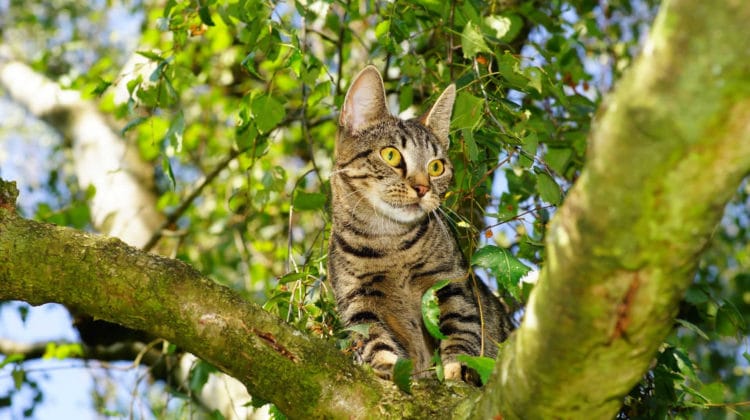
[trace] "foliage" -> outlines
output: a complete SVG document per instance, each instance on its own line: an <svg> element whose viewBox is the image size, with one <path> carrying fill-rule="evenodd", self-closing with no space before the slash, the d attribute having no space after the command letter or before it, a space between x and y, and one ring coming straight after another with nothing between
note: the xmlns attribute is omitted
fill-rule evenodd
<svg viewBox="0 0 750 420"><path fill-rule="evenodd" d="M158 209L174 218L175 255L214 279L238 290L295 326L332 340L344 338L325 279L328 183L338 110L351 77L369 61L383 69L394 112L414 114L423 110L447 84L455 81L458 91L453 120L451 152L457 175L443 210L449 214L473 264L487 269L505 296L521 301L528 293L519 280L532 267L544 265L544 227L581 171L586 151L586 137L596 108L637 52L657 5L655 1L571 2L428 1L404 2L299 1L279 3L260 0L168 1L163 5L135 2L117 10L131 22L143 23L136 45L113 43L112 13L100 4L65 2L12 3L1 13L18 26L2 28L1 36L40 71L98 103L101 110L117 119L123 138L158 170ZM708 417L740 409L750 391L747 316L750 312L748 192L747 184L731 205L683 305L679 323L644 380L625 400L622 417L688 415L696 410ZM68 191L49 190L50 200L33 209L39 219L82 228L89 224L85 190L66 177ZM199 364L190 385L200 389L212 369ZM121 73L130 53L141 63ZM399 387L409 389L409 378L399 375Z"/></svg>

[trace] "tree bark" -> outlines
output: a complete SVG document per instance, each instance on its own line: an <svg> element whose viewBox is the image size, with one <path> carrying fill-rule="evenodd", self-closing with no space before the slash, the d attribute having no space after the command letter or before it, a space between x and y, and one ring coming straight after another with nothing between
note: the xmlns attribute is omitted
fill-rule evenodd
<svg viewBox="0 0 750 420"><path fill-rule="evenodd" d="M587 166L549 226L546 248L547 258L540 279L531 296L522 325L503 350L489 388L477 408L478 417L490 418L500 412L504 418L611 418L621 405L622 398L639 381L672 326L681 297L693 278L700 256L722 215L722 210L750 168L750 33L746 30L750 15L750 3L726 1L720 5L696 0L665 1L640 59L616 86L616 92L605 102L590 135Z"/></svg>

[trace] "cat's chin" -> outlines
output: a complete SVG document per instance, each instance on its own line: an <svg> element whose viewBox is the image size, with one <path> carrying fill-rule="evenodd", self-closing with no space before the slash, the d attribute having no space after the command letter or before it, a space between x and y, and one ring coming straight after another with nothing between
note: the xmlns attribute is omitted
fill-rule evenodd
<svg viewBox="0 0 750 420"><path fill-rule="evenodd" d="M406 204L391 204L383 201L379 201L373 204L377 212L389 219L401 224L413 224L421 221L427 216L428 212L420 203Z"/></svg>

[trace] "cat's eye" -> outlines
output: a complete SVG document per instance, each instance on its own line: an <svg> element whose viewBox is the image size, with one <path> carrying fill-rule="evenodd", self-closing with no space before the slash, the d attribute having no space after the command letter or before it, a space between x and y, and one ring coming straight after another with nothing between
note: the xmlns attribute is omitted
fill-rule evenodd
<svg viewBox="0 0 750 420"><path fill-rule="evenodd" d="M396 149L392 147L385 147L380 151L381 156L385 162L394 167L398 167L401 163L402 158L400 152Z"/></svg>
<svg viewBox="0 0 750 420"><path fill-rule="evenodd" d="M442 175L445 169L444 166L443 162L437 159L432 161L428 164L428 173L429 175L434 177Z"/></svg>

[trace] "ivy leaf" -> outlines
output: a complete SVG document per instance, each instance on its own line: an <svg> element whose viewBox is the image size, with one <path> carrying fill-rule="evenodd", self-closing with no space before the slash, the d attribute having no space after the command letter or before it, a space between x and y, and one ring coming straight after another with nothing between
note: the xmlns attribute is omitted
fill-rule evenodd
<svg viewBox="0 0 750 420"><path fill-rule="evenodd" d="M447 285L451 281L446 279L440 281L428 289L422 297L421 308L423 321L430 335L440 340L448 338L440 331L439 324L439 320L440 312L438 300L436 292Z"/></svg>
<svg viewBox="0 0 750 420"><path fill-rule="evenodd" d="M465 26L461 36L461 41L463 52L465 58L473 58L479 53L483 52L484 53L491 54L492 52L486 43L483 36L478 27L474 25L470 20Z"/></svg>
<svg viewBox="0 0 750 420"><path fill-rule="evenodd" d="M469 356L464 354L456 356L457 360L463 363L468 367L475 370L479 374L482 385L486 384L495 366L495 360L491 358L482 356Z"/></svg>
<svg viewBox="0 0 750 420"><path fill-rule="evenodd" d="M410 359L398 358L394 365L393 372L393 378L394 382L400 390L406 393L411 394L411 376L413 369L413 363Z"/></svg>
<svg viewBox="0 0 750 420"><path fill-rule="evenodd" d="M478 250L472 257L472 265L476 265L490 270L497 280L499 285L510 293L515 299L519 299L521 290L520 285L520 279L532 269L523 263L506 249L492 245L488 245Z"/></svg>

